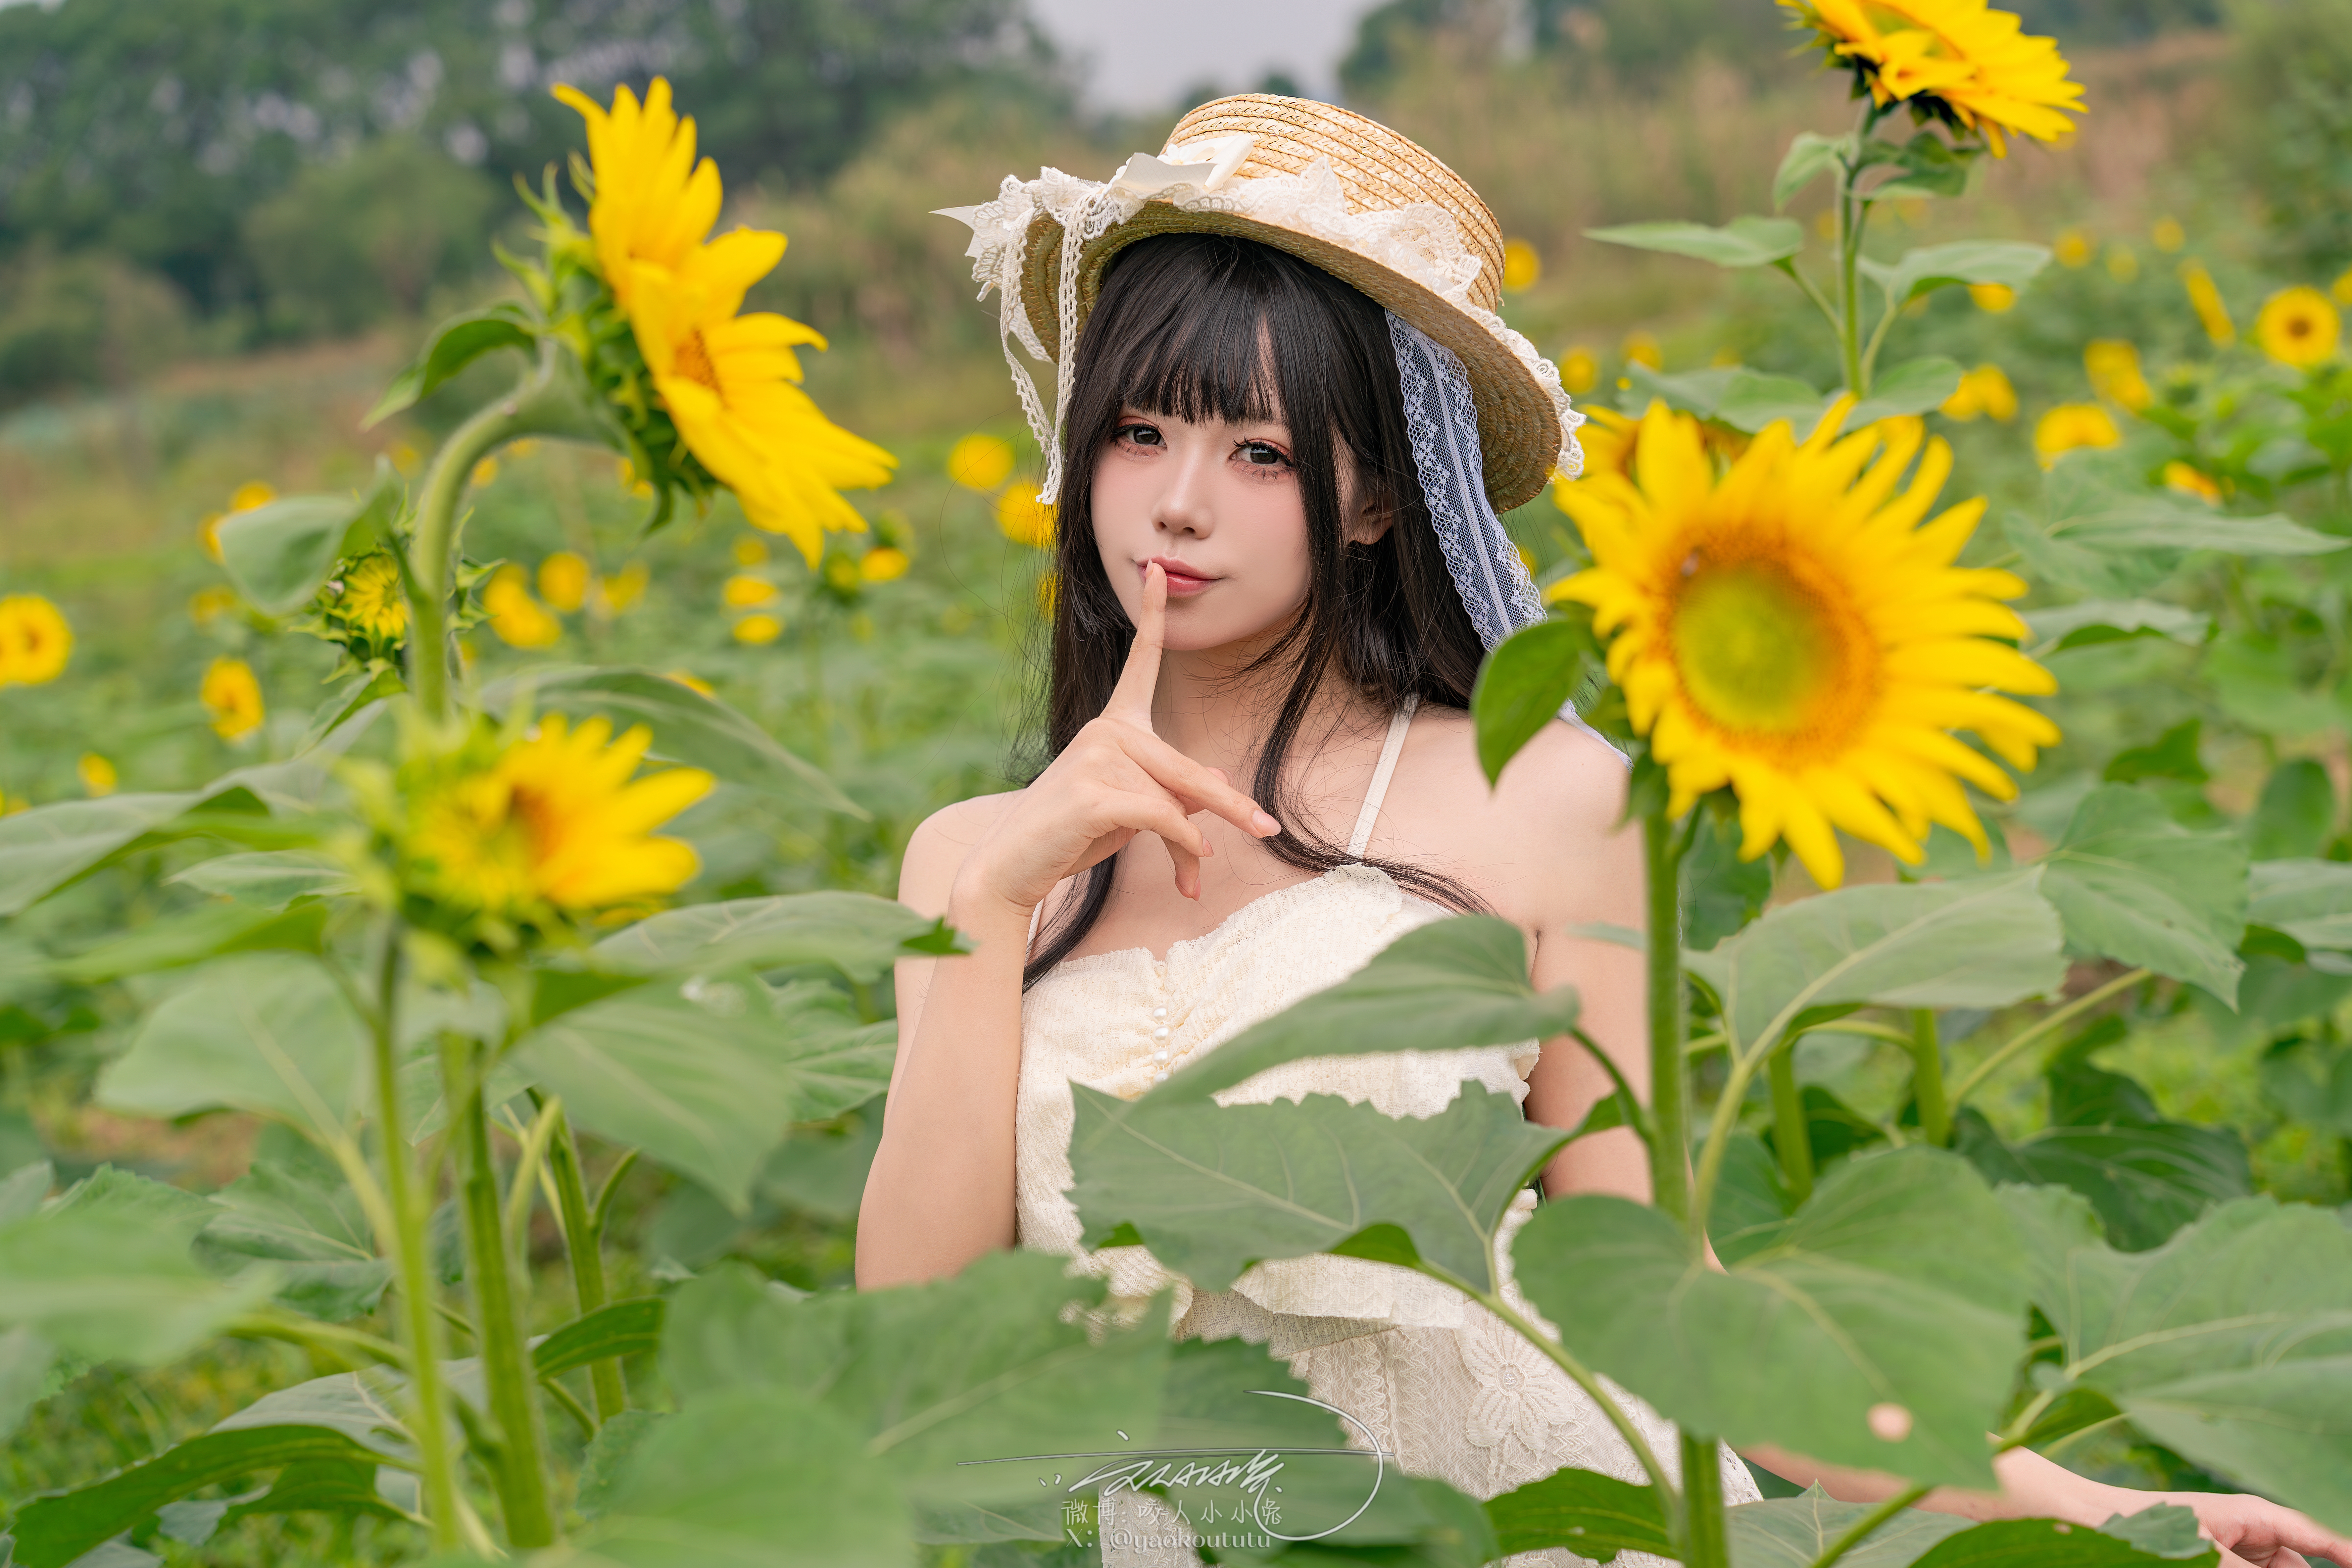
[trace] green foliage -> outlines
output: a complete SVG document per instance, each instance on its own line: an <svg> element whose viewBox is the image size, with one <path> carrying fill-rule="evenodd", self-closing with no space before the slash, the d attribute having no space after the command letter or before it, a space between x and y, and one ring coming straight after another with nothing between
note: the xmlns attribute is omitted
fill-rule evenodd
<svg viewBox="0 0 2352 1568"><path fill-rule="evenodd" d="M1739 1445L1771 1442L1829 1462L1894 1471L1922 1482L1989 1486L1992 1476L1983 1434L2000 1425L2000 1391L2023 1351L2021 1268L1990 1190L1963 1161L1937 1150L1914 1149L1855 1158L1835 1171L1775 1237L1717 1273L1664 1213L1617 1198L1581 1195L1542 1205L1519 1237L1516 1268L1522 1287L1575 1354L1686 1426ZM1895 1437L1874 1431L1871 1411L1890 1403L1909 1415ZM1590 1289L1596 1270L1612 1280L1606 1292Z"/></svg>
<svg viewBox="0 0 2352 1568"><path fill-rule="evenodd" d="M2115 1253L2100 1237L2088 1205L2076 1194L2039 1187L2004 1189L2002 1195L2024 1239L2032 1300L2061 1337L2061 1358L2034 1379L2044 1405L2076 1391L2097 1395L2158 1440L2242 1485L2294 1497L2299 1507L2338 1531L2352 1523L2352 1426L2345 1396L2352 1325L2343 1310L2352 1287L2352 1238L2332 1215L2254 1197L2226 1205L2154 1251ZM2076 1401L2080 1424L2097 1419L2096 1402Z"/></svg>
<svg viewBox="0 0 2352 1568"><path fill-rule="evenodd" d="M2042 882L2044 894L2060 913L2070 946L2079 953L2116 959L2200 985L2226 1004L2234 1004L2242 963L2235 952L2247 918L2245 850L2235 836L2223 832L2195 832L2178 825L2153 796L2121 785L2105 785L2084 796L2050 860Z"/></svg>
<svg viewBox="0 0 2352 1568"><path fill-rule="evenodd" d="M185 300L170 282L116 256L103 252L62 256L42 244L0 264L0 410L45 395L126 389L186 352L194 341Z"/></svg>
<svg viewBox="0 0 2352 1568"><path fill-rule="evenodd" d="M2230 21L2240 37L2232 82L2244 163L2269 222L2273 244L2284 264L2296 272L2340 268L2352 252L2352 8L2345 0L2294 0L2286 4L2237 0L2229 6Z"/></svg>

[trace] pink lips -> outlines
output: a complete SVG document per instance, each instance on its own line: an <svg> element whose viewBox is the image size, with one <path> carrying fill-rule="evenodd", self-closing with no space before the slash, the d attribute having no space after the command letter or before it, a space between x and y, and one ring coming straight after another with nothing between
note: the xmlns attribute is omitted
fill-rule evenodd
<svg viewBox="0 0 2352 1568"><path fill-rule="evenodd" d="M1139 569L1148 572L1149 565L1157 561L1167 575L1168 594L1171 598L1188 596L1202 592L1217 579L1198 574L1182 562L1163 556L1154 556L1139 564Z"/></svg>

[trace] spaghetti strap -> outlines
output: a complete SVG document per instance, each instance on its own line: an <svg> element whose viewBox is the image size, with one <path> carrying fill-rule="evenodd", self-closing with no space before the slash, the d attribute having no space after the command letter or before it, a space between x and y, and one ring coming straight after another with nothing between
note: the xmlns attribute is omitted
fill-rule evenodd
<svg viewBox="0 0 2352 1568"><path fill-rule="evenodd" d="M1346 851L1350 862L1360 862L1375 824L1408 729L1418 704L1418 694L1409 694L1392 717L1376 768Z"/></svg>

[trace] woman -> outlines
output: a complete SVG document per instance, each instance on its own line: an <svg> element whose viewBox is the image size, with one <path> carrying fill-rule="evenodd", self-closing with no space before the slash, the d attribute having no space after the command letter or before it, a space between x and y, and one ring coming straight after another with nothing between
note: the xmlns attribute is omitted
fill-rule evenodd
<svg viewBox="0 0 2352 1568"><path fill-rule="evenodd" d="M900 1050L859 1224L861 1288L948 1276L990 1248L1017 1246L1078 1255L1127 1303L1174 1286L1173 1333L1266 1342L1322 1397L1365 1422L1407 1472L1438 1475L1482 1499L1571 1464L1641 1479L1631 1454L1581 1392L1482 1308L1405 1268L1328 1256L1259 1264L1225 1292L1195 1291L1136 1247L1084 1253L1068 1198L1072 1079L1131 1099L1201 1052L1350 973L1408 928L1463 910L1498 912L1528 933L1538 987L1577 986L1585 1025L1638 1090L1647 1089L1642 963L1625 949L1563 935L1582 922L1643 923L1639 839L1623 827L1624 759L1570 722L1538 736L1488 790L1465 709L1486 648L1542 611L1496 517L1580 461L1557 373L1494 314L1501 249L1491 215L1456 175L1394 132L1328 106L1250 94L1194 110L1159 159L1139 156L1100 186L1051 172L970 210L977 278L1003 289L1004 337L1058 362L1052 418L1014 361L1059 510L1046 763L1025 789L960 803L926 820L908 847L899 896L969 934L972 955L899 966ZM1570 1129L1612 1086L1600 1066L1566 1041L1292 1062L1218 1095L1223 1104L1329 1091L1400 1116L1440 1111L1467 1077L1518 1097L1531 1120ZM1922 1505L1978 1517L2053 1515L2090 1525L2164 1500L2090 1482L2022 1450L2001 1458L2000 1497L1937 1492ZM2344 1542L2257 1499L2189 1498L2220 1541L2285 1568ZM1544 1191L1650 1195L1644 1151L1622 1129L1570 1143L1543 1172ZM1759 1450L1758 1463L1853 1501L1892 1496L1893 1481ZM1104 1500L1105 1522L1168 1523L1164 1504L1135 1494ZM1755 1500L1752 1476L1726 1452L1726 1500ZM1106 1562L1198 1562L1184 1547ZM1503 1247L1533 1208L1528 1192L1505 1223ZM1625 1401L1669 1456L1664 1422Z"/></svg>

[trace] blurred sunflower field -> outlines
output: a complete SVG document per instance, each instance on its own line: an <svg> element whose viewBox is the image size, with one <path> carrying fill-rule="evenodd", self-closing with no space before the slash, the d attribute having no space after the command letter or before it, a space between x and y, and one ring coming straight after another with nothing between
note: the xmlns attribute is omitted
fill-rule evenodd
<svg viewBox="0 0 2352 1568"><path fill-rule="evenodd" d="M517 114L514 216L363 310L297 265L302 201L333 214L317 168L238 230L273 292L248 320L106 259L93 335L72 342L73 258L0 241L0 1564L1095 1563L1096 1503L958 1460L1086 1448L1122 1417L1172 1447L1330 1448L1330 1430L1233 1419L1222 1392L1305 1387L1260 1347L1076 1321L1059 1260L1014 1253L905 1291L853 1291L854 1225L896 1044L889 965L960 940L890 900L907 837L934 809L1024 776L1055 518L941 207L1026 163L1104 172L1173 122L1081 113L1066 76L1012 57L887 117L823 167L761 168L707 71L549 80ZM1773 1444L1929 1485L1989 1484L1993 1449L2026 1446L2118 1486L2261 1492L2352 1531L2352 15L2341 0L1993 11L1979 0L1758 0L1438 7L1400 0L1363 17L1346 93L1461 168L1505 223L1505 313L1554 356L1583 411L1584 472L1508 518L1553 612L1489 661L1476 715L1490 774L1568 700L1631 753L1652 879L1651 953L1654 1102L1612 1096L1580 1131L1630 1125L1650 1144L1660 1202L1547 1201L1518 1243L1518 1277L1557 1331L1507 1318L1563 1371L1643 1394L1699 1446ZM1249 1234L1411 1266L1508 1313L1477 1247L1564 1131L1481 1124L1483 1186L1393 1192L1370 1231L1257 1192L1188 1220L1210 1090L1297 1053L1470 1046L1467 997L1507 994L1502 1039L1570 1031L1574 1000L1526 993L1517 934L1472 917L1398 947L1419 998L1365 1028L1341 986L1100 1121L1077 1166L1090 1237L1140 1237L1213 1289L1255 1258ZM1328 1542L1267 1540L1219 1561L1474 1563L1553 1545L1693 1563L2216 1562L2178 1513L2070 1542L1789 1496L1731 1510L1646 1457L1647 1485L1570 1471L1493 1499L1414 1478ZM1709 1384L1655 1346L1667 1320L1698 1341L1782 1336L1756 1367ZM1296 1457L1292 1533L1345 1515L1352 1469ZM1363 1136L1301 1105L1245 1131L1271 1152ZM392 163L368 178L442 216L491 205ZM1647 1298L1705 1236L1728 1268L1718 1294ZM1606 1247L1625 1312L1590 1309L1576 1269ZM1465 1098L1411 1138L1457 1134L1486 1109Z"/></svg>

